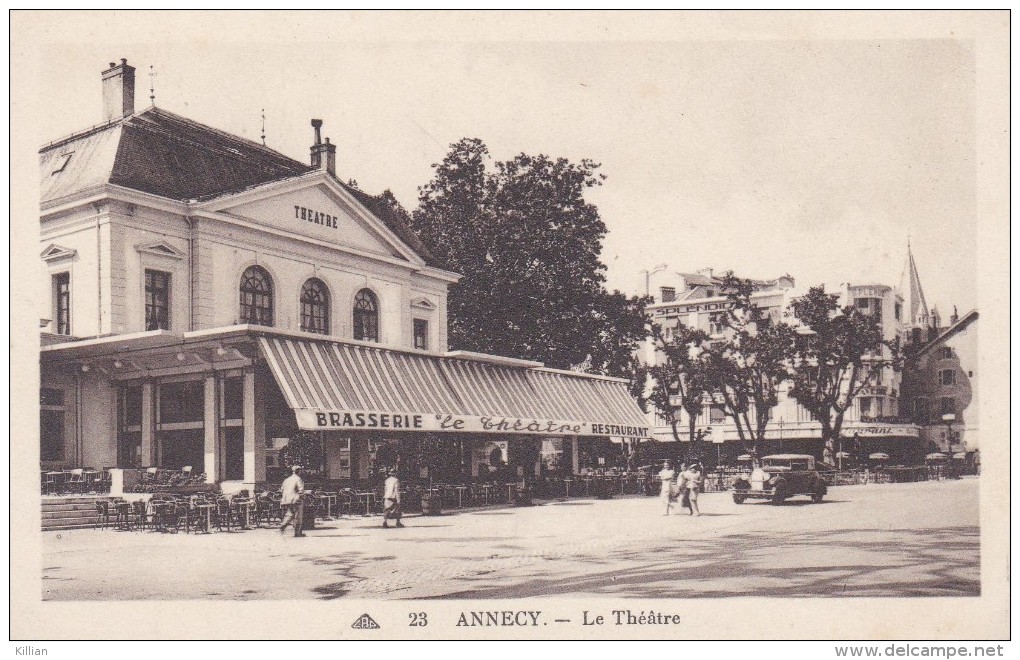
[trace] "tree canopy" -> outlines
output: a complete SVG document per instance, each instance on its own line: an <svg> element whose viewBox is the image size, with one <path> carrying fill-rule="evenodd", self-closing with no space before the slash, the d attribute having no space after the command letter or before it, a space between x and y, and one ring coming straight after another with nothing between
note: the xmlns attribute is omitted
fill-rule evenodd
<svg viewBox="0 0 1020 660"><path fill-rule="evenodd" d="M885 368L899 369L900 363L897 346L884 340L877 320L852 306L839 307L839 295L825 293L823 286L811 287L806 295L793 301L791 306L793 314L809 331L800 337L792 356L792 384L789 394L821 423L823 440L828 441L839 437L845 413L865 387L876 385Z"/></svg>
<svg viewBox="0 0 1020 660"><path fill-rule="evenodd" d="M596 206L585 200L584 193L604 181L598 163L583 158L578 164L563 158L520 154L506 161L493 162L483 141L464 138L455 144L441 163L436 164L433 179L419 189L419 205L408 221L432 253L448 268L464 277L449 289L448 306L450 348L534 359L554 368L575 369L614 375L629 375L634 367L634 350L645 335L644 299L605 290L605 267L599 259L607 229Z"/></svg>

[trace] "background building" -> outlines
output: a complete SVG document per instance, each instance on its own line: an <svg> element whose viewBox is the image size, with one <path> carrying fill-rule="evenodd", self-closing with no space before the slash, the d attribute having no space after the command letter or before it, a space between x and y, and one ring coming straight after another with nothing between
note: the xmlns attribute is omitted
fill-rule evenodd
<svg viewBox="0 0 1020 660"><path fill-rule="evenodd" d="M901 372L885 368L878 381L862 391L846 414L842 428L843 446L836 448L861 459L875 452L887 452L893 462L914 462L923 457L918 426L909 418L901 415ZM671 330L681 324L707 332L711 336L721 338L728 301L724 291L722 272L708 269L693 273L677 273L673 286L661 286L654 302L649 308L653 323L663 328L666 339L671 338ZM876 318L886 341L901 345L912 337L915 326L908 314L912 304L918 308L917 319L928 319L927 310L918 280L914 295L905 299L898 288L882 284L843 284L839 291L841 306L851 305ZM821 459L824 448L820 425L809 412L788 395L790 383L784 383L779 390L780 402L773 411L764 437L771 450L810 453ZM716 444L715 459L731 463L742 450L734 422L707 396L702 411L695 420L697 433L706 433L705 438ZM778 321L786 316L791 302L805 291L797 288L794 278L787 274L770 280L753 280L752 302ZM660 416L650 414L655 440L665 442L675 441L671 428ZM681 442L687 442L688 419L686 411L680 411ZM644 350L644 360L650 364L657 357L649 341ZM908 250L908 269L913 281L917 279L913 259ZM882 358L892 358L892 349L884 346Z"/></svg>

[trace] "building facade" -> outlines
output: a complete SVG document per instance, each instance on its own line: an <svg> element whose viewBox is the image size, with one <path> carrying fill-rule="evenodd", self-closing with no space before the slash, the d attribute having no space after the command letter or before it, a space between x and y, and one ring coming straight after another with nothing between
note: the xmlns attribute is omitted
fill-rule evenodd
<svg viewBox="0 0 1020 660"><path fill-rule="evenodd" d="M447 288L460 277L443 269L385 201L342 182L336 175L336 147L321 136L322 121L316 120L308 165L261 145L155 107L134 112L134 69L123 60L101 75L106 122L45 145L40 151L41 257L48 289L42 308L41 460L43 467L190 467L211 482L251 485L262 481L291 439L312 433L321 443L327 477L364 478L377 447L424 433L442 434L476 473L490 443L525 438L555 437L575 446L586 437L642 435L644 421L621 380L558 372L524 360L447 351Z"/></svg>
<svg viewBox="0 0 1020 660"><path fill-rule="evenodd" d="M927 450L951 453L972 452L979 449L978 376L977 310L972 310L959 319L955 313L946 328L932 327L936 331L931 339L914 345L904 372L902 397L912 419L919 426L921 438Z"/></svg>
<svg viewBox="0 0 1020 660"><path fill-rule="evenodd" d="M833 455L844 451L847 458L862 460L875 451L886 453L896 462L916 462L922 456L919 441L920 433L916 424L901 415L900 407L902 371L883 369L878 381L861 392L845 415L842 428L843 446L833 448ZM729 302L723 289L723 278L710 269L692 273L678 273L674 285L660 287L656 301L649 307L653 323L661 327L667 341L678 324L706 331L711 337L721 338ZM822 459L824 453L820 423L788 394L790 382L780 385L779 403L772 412L765 434L766 451L808 453ZM841 306L852 305L877 319L886 342L901 343L909 338L913 326L907 316L909 305L897 288L882 284L842 284L839 293ZM732 463L745 449L739 441L736 425L710 397L706 397L701 413L695 419L696 432L716 445L711 459ZM777 320L783 319L792 301L802 293L791 276L785 275L771 280L753 280L752 303ZM657 440L666 442L675 441L671 427L658 415L652 415L650 425ZM681 442L688 441L688 414L680 409ZM658 358L650 341L645 350L644 361L651 363ZM882 359L892 358L892 349L884 346Z"/></svg>

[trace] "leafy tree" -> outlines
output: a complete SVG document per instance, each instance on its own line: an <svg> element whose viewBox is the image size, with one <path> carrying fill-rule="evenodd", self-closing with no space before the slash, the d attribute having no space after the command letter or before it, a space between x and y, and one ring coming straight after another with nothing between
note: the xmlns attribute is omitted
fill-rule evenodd
<svg viewBox="0 0 1020 660"><path fill-rule="evenodd" d="M752 296L755 287L751 281L735 277L729 272L724 278L722 287L727 296L729 306L723 318L723 338L712 343L707 356L708 378L714 391L721 400L724 413L734 420L738 436L745 449L757 458L764 449L765 433L774 407L778 405L778 394L781 384L790 379L789 360L793 354L796 334L794 328L753 303Z"/></svg>
<svg viewBox="0 0 1020 660"><path fill-rule="evenodd" d="M680 410L686 412L691 453L697 455L701 454L700 440L704 437L696 435L696 419L702 408L706 396L711 393L711 386L708 355L705 349L709 342L709 335L703 331L679 324L668 339L659 325L652 325L652 339L658 356L654 365L647 368L646 372L651 381L651 388L647 400L669 424L675 440L680 443Z"/></svg>
<svg viewBox="0 0 1020 660"><path fill-rule="evenodd" d="M448 306L450 346L457 349L509 355L541 361L552 367L628 376L635 367L632 355L644 335L644 300L605 291L605 267L599 259L606 228L595 206L584 199L585 191L602 183L598 164L585 158L576 164L562 158L521 154L490 167L490 156L483 141L463 138L435 168L433 179L419 190L419 204L409 221L429 250L448 268L464 277L449 289Z"/></svg>
<svg viewBox="0 0 1020 660"><path fill-rule="evenodd" d="M867 387L877 385L885 368L899 369L902 364L897 345L883 339L881 328L877 320L852 306L840 307L837 294L827 294L821 285L810 289L806 295L794 301L791 306L793 315L811 332L798 338L792 361L792 384L789 394L821 423L823 442L836 441L840 434L845 414L857 396Z"/></svg>
<svg viewBox="0 0 1020 660"><path fill-rule="evenodd" d="M313 431L299 431L291 437L287 445L280 449L282 464L286 466L299 465L304 466L308 471L315 472L320 470L323 464L322 444L319 434Z"/></svg>

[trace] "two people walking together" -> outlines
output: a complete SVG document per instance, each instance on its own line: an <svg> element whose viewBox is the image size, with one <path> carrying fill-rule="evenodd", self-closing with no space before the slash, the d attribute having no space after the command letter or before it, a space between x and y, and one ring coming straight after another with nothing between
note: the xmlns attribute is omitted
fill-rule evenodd
<svg viewBox="0 0 1020 660"><path fill-rule="evenodd" d="M679 471L674 471L672 462L667 460L663 468L658 475L661 482L660 499L666 507L663 515L669 515L670 509L673 502L679 500L682 509L689 509L689 515L700 516L698 505L698 496L704 487L704 469L699 461L695 461L688 466L682 463Z"/></svg>

